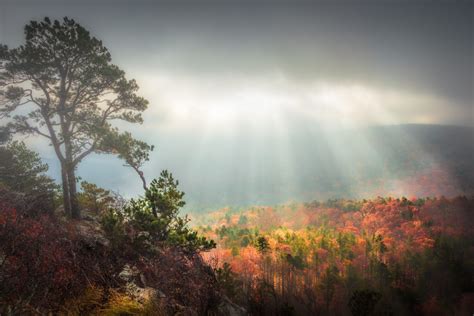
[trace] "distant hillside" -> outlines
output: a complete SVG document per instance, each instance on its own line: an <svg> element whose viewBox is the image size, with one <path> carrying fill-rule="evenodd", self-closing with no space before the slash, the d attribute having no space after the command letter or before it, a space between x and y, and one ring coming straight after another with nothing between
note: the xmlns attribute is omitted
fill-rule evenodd
<svg viewBox="0 0 474 316"><path fill-rule="evenodd" d="M186 195L187 211L205 211L227 206L242 207L253 205L271 205L293 201L325 200L331 198L370 198L378 196L440 196L471 195L474 191L474 127L431 125L405 125L383 126L344 130L319 126L309 119L305 122L289 120L288 124L257 129L244 126L231 130L212 133L186 133L177 131L160 133L153 142L156 148L152 162L145 165L144 171L146 176L151 179L164 169L172 170ZM131 197L142 194L140 182L132 170L124 170L121 162L106 155L95 155L83 163L78 171L83 179ZM56 161L45 159L51 167L50 176L60 180L60 174Z"/></svg>
<svg viewBox="0 0 474 316"><path fill-rule="evenodd" d="M470 127L431 125L399 125L395 126L382 126L341 131L327 131L312 125L304 132L299 128L288 128L284 137L286 144L282 144L282 135L260 135L257 144L254 136L244 130L233 141L238 147L230 145L225 137L215 138L206 145L216 150L212 153L201 154L200 164L189 170L186 177L181 177L188 193L187 200L193 208L206 209L228 205L239 206L282 203L291 200L305 200L335 198L368 198L376 196L421 196L469 194L474 193L474 129Z"/></svg>
<svg viewBox="0 0 474 316"><path fill-rule="evenodd" d="M472 215L474 199L463 197L450 198L400 199L378 197L370 200L331 200L326 202L294 203L272 207L252 207L238 211L224 209L201 216L203 221L202 233L216 241L218 246L204 256L208 263L221 266L233 277L226 288L230 298L245 307L251 314L266 315L285 315L284 311L292 310L292 315L468 315L474 308L474 271L472 263L474 258L474 219Z"/></svg>

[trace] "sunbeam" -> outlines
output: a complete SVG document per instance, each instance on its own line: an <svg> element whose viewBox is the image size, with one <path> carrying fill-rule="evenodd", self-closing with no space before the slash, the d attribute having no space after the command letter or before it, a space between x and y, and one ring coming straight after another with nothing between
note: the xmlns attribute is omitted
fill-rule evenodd
<svg viewBox="0 0 474 316"><path fill-rule="evenodd" d="M322 315L471 315L474 310L474 190L473 1L392 1L258 1L214 0L198 1L100 0L0 0L0 315Z"/></svg>

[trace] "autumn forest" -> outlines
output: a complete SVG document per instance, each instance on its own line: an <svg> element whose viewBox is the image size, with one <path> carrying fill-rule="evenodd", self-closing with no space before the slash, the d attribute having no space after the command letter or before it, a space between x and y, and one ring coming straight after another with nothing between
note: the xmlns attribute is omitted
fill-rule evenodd
<svg viewBox="0 0 474 316"><path fill-rule="evenodd" d="M473 3L461 1L450 4L394 1L384 6L375 2L263 2L239 5L232 1L158 3L99 0L95 3L41 1L41 5L23 1L0 3L0 315L320 315L472 315L474 311L474 204L473 35Z"/></svg>

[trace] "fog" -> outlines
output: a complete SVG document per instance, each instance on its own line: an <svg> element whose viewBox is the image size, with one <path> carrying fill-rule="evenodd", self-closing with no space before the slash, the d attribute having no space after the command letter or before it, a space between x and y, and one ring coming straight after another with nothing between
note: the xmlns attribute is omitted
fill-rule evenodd
<svg viewBox="0 0 474 316"><path fill-rule="evenodd" d="M376 3L353 4L343 3L243 4L208 2L204 4L135 2L133 6L120 2L30 1L0 2L0 41L13 47L23 43L22 28L30 19L72 17L103 41L110 51L114 62L127 72L127 77L137 79L141 94L151 102L142 126L117 125L156 147L144 170L149 181L167 167L180 181L190 207L203 208L346 197L368 197L380 194L454 194L469 191L468 179L472 179L472 159L473 87L473 9L471 3L385 3L390 9ZM78 174L83 178L130 197L141 193L140 180L117 159L106 156L93 155L80 165ZM51 165L50 174L58 179L58 169L52 149L40 139L30 137L27 141ZM430 177L442 177L438 188L426 188ZM456 129L447 125L465 126Z"/></svg>

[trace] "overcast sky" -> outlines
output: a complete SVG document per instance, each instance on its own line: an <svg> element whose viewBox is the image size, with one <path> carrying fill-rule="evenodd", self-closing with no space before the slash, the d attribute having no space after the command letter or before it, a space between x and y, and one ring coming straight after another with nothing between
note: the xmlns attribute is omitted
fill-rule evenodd
<svg viewBox="0 0 474 316"><path fill-rule="evenodd" d="M387 104L379 105L397 122L472 124L473 90L473 2L406 2L386 1L360 4L317 2L313 4L233 4L229 1L203 2L209 4L155 4L144 1L126 5L123 1L14 1L2 0L0 7L0 41L14 47L23 41L23 26L30 20L49 16L53 18L73 17L104 42L111 52L115 62L138 80L143 88L142 92L151 102L152 112L162 119L176 108L184 112L190 109L212 107L224 97L229 100L254 106L252 100L242 100L238 97L248 92L244 98L256 100L254 93L262 98L277 93L276 99L266 102L301 106L305 103L318 103L310 98L316 91L323 90L348 103L357 103L361 97L354 90L359 89L374 98L373 102L382 103L378 98L388 98ZM359 113L363 120L370 119Z"/></svg>
<svg viewBox="0 0 474 316"><path fill-rule="evenodd" d="M469 1L379 1L375 2L335 1L306 3L295 1L256 4L245 1L237 5L231 1L207 1L189 5L184 1L161 3L149 1L101 1L52 1L0 0L0 42L15 47L23 42L23 27L28 21L42 19L45 15L53 18L72 17L104 42L112 54L113 61L126 71L128 78L136 78L141 88L140 93L150 101L150 108L146 111L144 127L126 127L143 139L169 149L158 153L160 161L174 161L184 150L175 147L192 139L204 146L215 133L235 135L237 130L245 129L259 134L285 135L280 127L295 128L307 124L341 127L410 123L472 125L474 120L473 99L473 4ZM165 140L172 140L175 145L167 144Z"/></svg>

